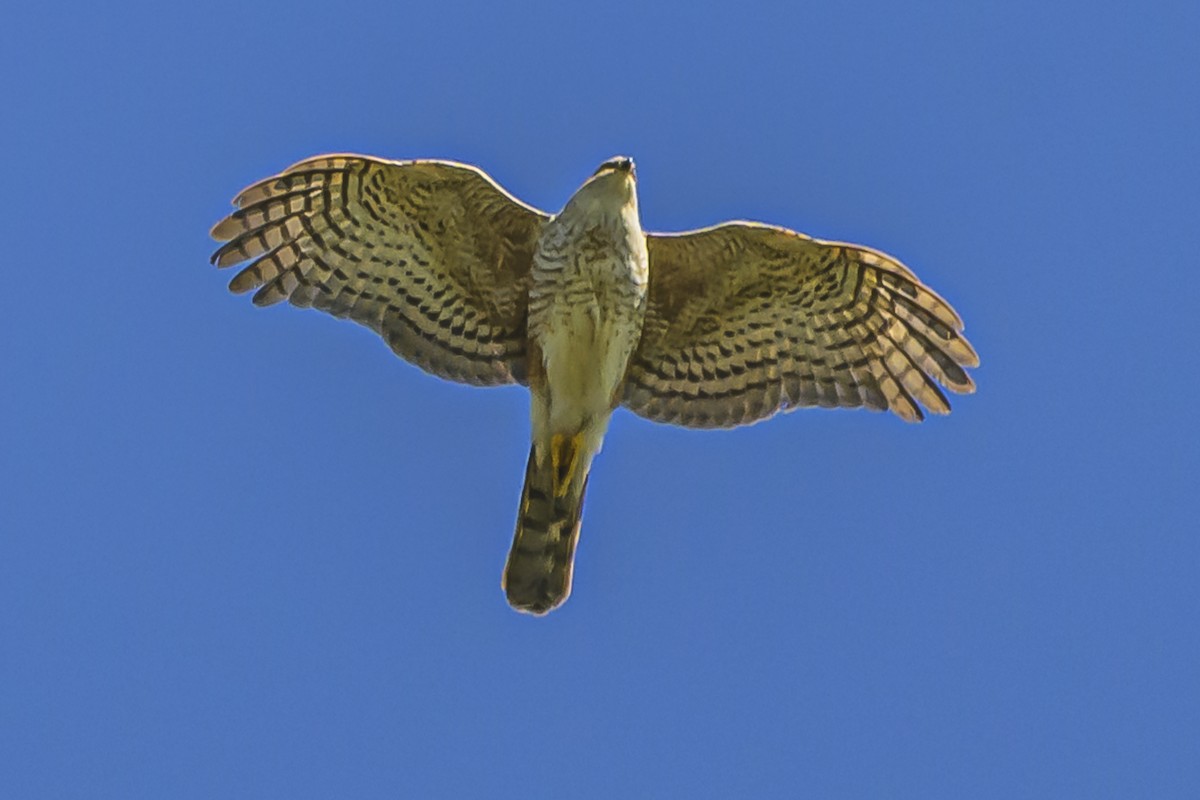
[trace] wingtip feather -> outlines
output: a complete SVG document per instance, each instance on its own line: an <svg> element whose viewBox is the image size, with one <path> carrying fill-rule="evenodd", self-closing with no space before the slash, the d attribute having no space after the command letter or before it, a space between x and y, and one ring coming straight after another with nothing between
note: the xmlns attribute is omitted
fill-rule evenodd
<svg viewBox="0 0 1200 800"><path fill-rule="evenodd" d="M240 220L231 215L224 218L215 224L211 229L209 235L213 240L221 242L228 241L234 238L242 231L243 227Z"/></svg>

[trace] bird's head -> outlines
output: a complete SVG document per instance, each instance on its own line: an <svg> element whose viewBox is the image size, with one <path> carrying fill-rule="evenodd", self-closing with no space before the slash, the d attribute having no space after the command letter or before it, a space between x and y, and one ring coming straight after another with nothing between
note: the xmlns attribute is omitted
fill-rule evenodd
<svg viewBox="0 0 1200 800"><path fill-rule="evenodd" d="M636 170L634 162L630 157L624 156L614 156L601 164L593 174L593 178L604 174L611 173L618 175L627 175L629 179L636 182Z"/></svg>
<svg viewBox="0 0 1200 800"><path fill-rule="evenodd" d="M569 201L568 206L584 207L590 210L604 210L618 214L630 208L636 214L637 205L636 190L636 173L633 159L623 156L616 156L605 161L580 188Z"/></svg>

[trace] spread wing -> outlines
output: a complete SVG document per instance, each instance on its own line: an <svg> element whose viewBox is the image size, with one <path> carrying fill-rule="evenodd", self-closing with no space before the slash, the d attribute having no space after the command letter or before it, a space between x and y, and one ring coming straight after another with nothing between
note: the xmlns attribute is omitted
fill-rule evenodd
<svg viewBox="0 0 1200 800"><path fill-rule="evenodd" d="M225 243L211 258L218 268L251 261L232 278L230 289L237 293L255 290L254 303L263 307L283 300L355 320L380 334L398 355L441 377L483 386L525 381L526 313L532 255L546 214L517 201L480 170L467 165L438 161L387 161L352 155L327 155L305 160L242 191L233 201L237 209L212 229L212 237Z"/></svg>
<svg viewBox="0 0 1200 800"><path fill-rule="evenodd" d="M962 321L952 308L897 260L869 248L814 239L789 230L755 223L733 222L687 233L649 235L650 287L645 328L627 373L622 400L626 407L647 419L693 427L733 427L801 406L858 407L892 411L909 422L924 419L921 406L937 414L951 409L938 384L958 393L974 392L974 384L964 368L978 366L978 357L962 334Z"/></svg>

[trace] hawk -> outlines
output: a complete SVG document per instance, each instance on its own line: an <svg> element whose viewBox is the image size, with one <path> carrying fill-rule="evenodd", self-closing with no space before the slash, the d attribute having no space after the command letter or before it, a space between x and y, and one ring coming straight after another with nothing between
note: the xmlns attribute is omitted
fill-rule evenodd
<svg viewBox="0 0 1200 800"><path fill-rule="evenodd" d="M951 409L939 386L961 394L975 390L966 368L979 365L956 311L896 259L868 247L820 240L771 224L737 221L683 233L645 233L639 219L634 161L620 156L604 162L554 216L522 203L475 166L439 160L395 161L335 153L305 160L238 193L234 211L211 230L221 245L211 259L218 268L248 262L228 284L235 294L254 290L253 303L264 307L284 300L354 320L379 333L396 354L436 376L475 385L523 384L530 389L532 436L515 533L502 584L513 608L542 615L568 598L587 480L613 411L620 405L649 420L697 428L721 428L748 424L797 407L858 407L891 411L910 423Z"/></svg>

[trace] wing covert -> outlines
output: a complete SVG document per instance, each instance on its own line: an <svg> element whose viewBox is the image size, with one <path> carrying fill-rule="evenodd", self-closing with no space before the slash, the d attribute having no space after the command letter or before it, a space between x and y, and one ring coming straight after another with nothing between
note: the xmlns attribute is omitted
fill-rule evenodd
<svg viewBox="0 0 1200 800"><path fill-rule="evenodd" d="M231 292L255 291L254 303L263 307L283 300L355 320L380 334L397 354L433 374L467 383L489 385L525 381L526 313L532 255L546 214L516 200L481 171L468 165L432 160L388 161L361 156L335 154L308 159L245 189L233 200L237 209L212 228L212 237L225 243L213 254L212 263L220 268L249 261L230 281Z"/></svg>

